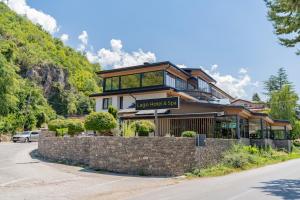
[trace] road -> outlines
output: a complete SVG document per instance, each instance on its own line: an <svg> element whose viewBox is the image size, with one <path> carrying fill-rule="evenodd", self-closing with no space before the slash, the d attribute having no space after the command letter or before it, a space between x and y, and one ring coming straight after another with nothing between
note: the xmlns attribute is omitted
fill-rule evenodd
<svg viewBox="0 0 300 200"><path fill-rule="evenodd" d="M79 167L45 162L35 159L30 156L30 152L38 147L36 143L22 144L0 143L0 200L49 200L64 200L68 199L75 200L107 200L116 199L139 200L192 200L196 199L203 200L207 199L214 200L235 200L240 199L244 200L251 199L284 199L289 200L296 199L300 199L300 160L294 160L261 168L233 174L221 177L186 180L178 178L164 178L129 176L117 174L96 172Z"/></svg>
<svg viewBox="0 0 300 200"><path fill-rule="evenodd" d="M94 200L98 199L105 200L110 200L123 199L157 188L177 183L179 179L169 178L128 176L117 174L96 172L79 167L53 163L44 162L30 157L30 152L37 148L37 143L0 143L0 200L78 200Z"/></svg>

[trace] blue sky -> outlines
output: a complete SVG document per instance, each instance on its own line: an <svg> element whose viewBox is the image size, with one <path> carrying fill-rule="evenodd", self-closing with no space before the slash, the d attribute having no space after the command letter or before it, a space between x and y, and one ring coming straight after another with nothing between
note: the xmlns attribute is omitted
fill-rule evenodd
<svg viewBox="0 0 300 200"><path fill-rule="evenodd" d="M49 1L21 0L29 7L49 15L54 19L59 30L52 31L54 36L59 37L63 34L69 35L65 43L75 48L81 48L88 53L93 60L99 62L107 68L135 62L141 62L145 59L159 61L168 60L176 64L182 64L189 67L200 67L204 68L215 77L226 90L237 96L248 98L255 92L262 92L262 82L277 71L279 67L285 67L291 81L295 84L297 92L300 92L299 66L300 56L295 55L296 49L281 46L273 32L272 24L266 19L267 10L262 0L243 1L239 0L216 1L208 0L153 0L149 1L133 0L112 0L108 1L96 0L81 1L77 0L53 0ZM80 40L78 35L83 35ZM97 53L102 48L101 54ZM82 34L84 30L86 34Z"/></svg>

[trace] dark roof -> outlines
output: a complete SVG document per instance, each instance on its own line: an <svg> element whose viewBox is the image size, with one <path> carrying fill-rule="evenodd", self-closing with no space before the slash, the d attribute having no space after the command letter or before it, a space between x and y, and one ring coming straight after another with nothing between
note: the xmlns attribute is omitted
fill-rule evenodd
<svg viewBox="0 0 300 200"><path fill-rule="evenodd" d="M100 93L92 94L88 97L106 96L108 96L118 94L125 94L140 93L150 91L157 91L168 90L173 89L174 91L174 88L166 86L154 86L156 87L139 88L132 89L128 89L112 91L105 91L104 93Z"/></svg>
<svg viewBox="0 0 300 200"><path fill-rule="evenodd" d="M139 65L133 66L125 67L114 69L99 71L95 73L100 74L104 74L108 73L117 72L128 70L137 69L146 67L150 67L164 65L170 65L172 66L183 73L190 77L191 77L191 74L190 74L181 68L177 66L169 61L162 61L164 62L148 63L144 63L143 65Z"/></svg>
<svg viewBox="0 0 300 200"><path fill-rule="evenodd" d="M212 82L218 82L203 70L200 68L182 68L183 70L189 72L190 73L192 71L197 70L202 72L203 73L212 80L214 81Z"/></svg>

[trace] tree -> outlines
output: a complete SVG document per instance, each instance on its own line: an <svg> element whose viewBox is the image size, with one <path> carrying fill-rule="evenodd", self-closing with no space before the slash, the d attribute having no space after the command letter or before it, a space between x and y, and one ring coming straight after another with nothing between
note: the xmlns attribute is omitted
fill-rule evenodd
<svg viewBox="0 0 300 200"><path fill-rule="evenodd" d="M293 129L292 131L292 135L294 138L300 135L300 132L296 132L299 130L296 115L297 102L299 99L298 95L295 92L290 85L284 85L280 90L272 92L271 97L269 102L270 106L270 116L274 119L284 119L289 120L292 125Z"/></svg>
<svg viewBox="0 0 300 200"><path fill-rule="evenodd" d="M91 130L99 132L101 134L109 134L111 130L117 127L117 123L115 119L110 113L106 112L93 112L86 117L85 122L85 126L86 130Z"/></svg>
<svg viewBox="0 0 300 200"><path fill-rule="evenodd" d="M252 97L252 101L259 102L261 102L261 100L258 94L259 93L254 93Z"/></svg>
<svg viewBox="0 0 300 200"><path fill-rule="evenodd" d="M281 44L287 47L295 47L300 41L300 1L298 0L265 0L267 6L269 10L268 12L268 16L269 20L273 22L273 26L275 30L275 33L280 36L279 40ZM300 50L298 50L296 54L300 55Z"/></svg>
<svg viewBox="0 0 300 200"><path fill-rule="evenodd" d="M270 115L275 119L283 119L292 120L296 115L296 110L298 98L298 95L292 90L291 86L287 85L286 85L280 90L272 92L269 104L270 104L270 110L271 108Z"/></svg>
<svg viewBox="0 0 300 200"><path fill-rule="evenodd" d="M288 76L285 69L283 68L279 68L279 69L276 76L272 74L268 80L264 82L264 89L266 90L266 94L269 95L271 95L272 92L275 91L281 90L284 85L291 85L291 84L288 80Z"/></svg>

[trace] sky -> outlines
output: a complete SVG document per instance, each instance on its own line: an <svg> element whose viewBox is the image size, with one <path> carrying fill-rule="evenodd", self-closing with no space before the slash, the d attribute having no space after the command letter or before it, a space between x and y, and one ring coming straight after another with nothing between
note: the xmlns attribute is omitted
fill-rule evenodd
<svg viewBox="0 0 300 200"><path fill-rule="evenodd" d="M169 61L182 67L201 67L217 80L217 85L234 96L240 98L251 99L254 92L258 92L263 97L263 81L267 80L269 76L276 73L279 67L284 67L287 71L290 80L294 83L296 91L300 93L299 65L300 57L295 54L296 49L284 47L279 44L271 23L267 18L267 9L263 0L253 0L249 1L233 0L222 1L212 0L153 0L149 1L133 0L80 0L51 0L46 1L28 0L0 0L8 4L10 8L18 13L27 17L34 23L39 24L55 37L60 38L65 44L85 53L89 61L100 63L103 69L116 68L140 64L144 62Z"/></svg>

